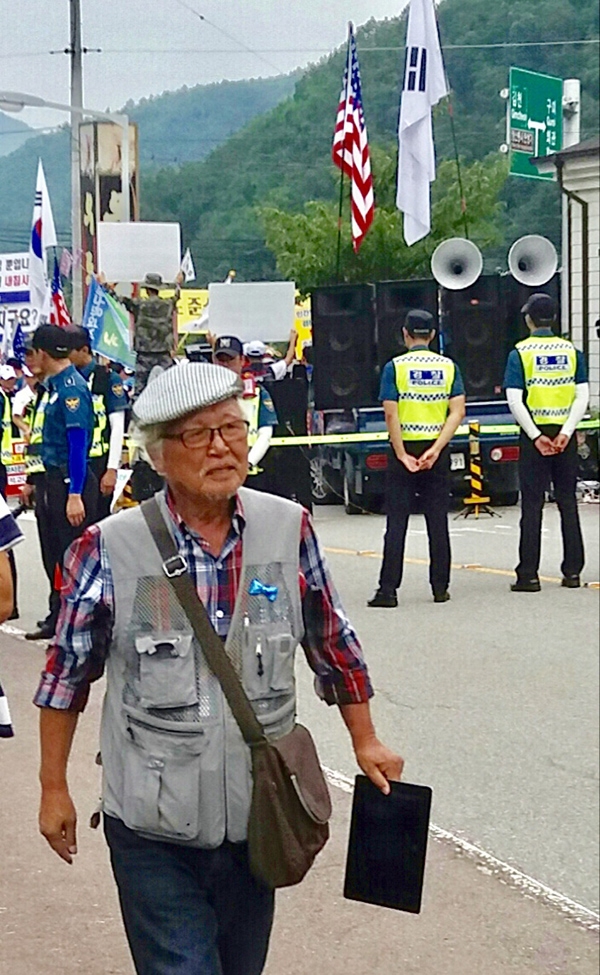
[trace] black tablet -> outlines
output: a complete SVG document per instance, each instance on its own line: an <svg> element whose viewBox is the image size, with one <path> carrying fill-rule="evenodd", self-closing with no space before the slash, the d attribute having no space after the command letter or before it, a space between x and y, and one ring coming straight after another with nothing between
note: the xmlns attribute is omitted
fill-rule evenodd
<svg viewBox="0 0 600 975"><path fill-rule="evenodd" d="M350 899L414 913L420 913L425 865L432 790L428 787L391 781L391 793L386 797L366 776L356 775L344 890L344 897Z"/></svg>

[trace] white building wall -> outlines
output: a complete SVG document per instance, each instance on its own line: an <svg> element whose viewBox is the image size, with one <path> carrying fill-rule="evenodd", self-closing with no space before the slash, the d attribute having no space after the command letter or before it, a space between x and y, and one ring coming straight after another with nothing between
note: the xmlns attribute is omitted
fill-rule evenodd
<svg viewBox="0 0 600 975"><path fill-rule="evenodd" d="M586 324L589 338L589 374L592 404L597 409L600 405L600 342L596 333L596 324L600 319L600 154L594 157L588 156L565 160L563 175L564 186L586 201L588 205L588 272L589 306L588 323L583 323L583 272L582 249L582 207L574 201L572 205L571 262L571 282L565 281L565 289L571 289L572 339L578 348L583 349L583 331ZM563 293L563 332L568 332L568 315L569 309L568 294ZM563 255L566 255L567 242L565 226Z"/></svg>

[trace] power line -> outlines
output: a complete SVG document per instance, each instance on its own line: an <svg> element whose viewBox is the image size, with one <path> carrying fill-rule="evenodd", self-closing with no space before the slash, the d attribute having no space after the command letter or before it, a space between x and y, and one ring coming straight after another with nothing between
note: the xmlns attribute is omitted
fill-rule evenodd
<svg viewBox="0 0 600 975"><path fill-rule="evenodd" d="M500 42L480 44L443 44L443 50L474 50L508 48L506 49L521 48L586 45L591 44L596 45L600 44L600 38L590 38L586 39L567 39L550 41ZM264 54L325 54L334 53L331 49L314 47L265 49L251 48L237 40L188 6L181 0L175 0L194 13L202 20L244 48L247 53L258 57L279 73L284 73L279 66L261 56ZM164 55L200 54L207 55L240 54L240 51L230 48L225 49L209 48L141 48L101 48L97 52L107 55L137 55L157 54ZM23 59L45 56L55 52L43 51L0 54L0 60ZM361 54L379 52L402 52L406 49L401 46L359 46L358 50Z"/></svg>
<svg viewBox="0 0 600 975"><path fill-rule="evenodd" d="M178 5L186 9L197 17L203 22L207 24L227 38L243 48L248 52L256 56L265 63L279 73L281 73L280 67L262 56L262 54L254 50L243 42L236 38L220 27L209 20L202 14L183 0L176 0ZM226 53L235 53L230 51Z"/></svg>
<svg viewBox="0 0 600 975"><path fill-rule="evenodd" d="M589 39L569 39L549 41L511 42L498 42L479 44L442 44L443 50L467 50L509 48L543 47L600 44L600 37ZM101 53L109 55L134 54L153 54L170 55L193 54L237 54L242 53L231 48L137 48L103 48ZM318 54L333 53L330 48L318 48L314 47L266 49L250 48L244 45L247 54L256 55L273 53L278 54L290 53L299 54L313 53ZM359 53L388 52L404 52L405 46L358 46ZM269 66L283 73L273 62L265 61ZM21 55L10 55L10 57L21 57ZM236 43L242 43L232 39Z"/></svg>
<svg viewBox="0 0 600 975"><path fill-rule="evenodd" d="M442 44L443 50L466 49L482 49L563 46L593 44L600 45L600 37L589 39L573 39L550 41L511 42L501 42L478 44ZM221 54L242 53L229 48L225 49L191 48L174 48L170 49L156 48L143 48L116 49L101 49L104 54L133 54L137 53L176 54ZM311 53L322 54L335 53L337 49L309 47L302 48L254 49L247 48L248 53L252 54L267 53L293 53L298 54ZM405 46L357 46L358 53L387 52L401 52L405 51Z"/></svg>

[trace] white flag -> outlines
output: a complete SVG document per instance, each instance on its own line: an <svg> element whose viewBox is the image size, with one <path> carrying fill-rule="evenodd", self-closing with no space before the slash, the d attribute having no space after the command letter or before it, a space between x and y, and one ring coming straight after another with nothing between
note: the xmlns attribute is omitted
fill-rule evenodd
<svg viewBox="0 0 600 975"><path fill-rule="evenodd" d="M29 268L30 302L34 309L38 310L38 322L48 317L50 309L50 285L48 279L46 265L46 249L57 246L56 231L41 158L38 165L31 234L29 250Z"/></svg>
<svg viewBox="0 0 600 975"><path fill-rule="evenodd" d="M180 270L184 273L185 283L195 280L196 274L191 253L189 248L187 248L183 257Z"/></svg>
<svg viewBox="0 0 600 975"><path fill-rule="evenodd" d="M397 207L404 212L404 237L409 246L426 236L430 231L431 224L430 205L430 184L435 178L435 160L431 108L448 93L435 15L433 0L410 0L406 45L406 60L400 111Z"/></svg>

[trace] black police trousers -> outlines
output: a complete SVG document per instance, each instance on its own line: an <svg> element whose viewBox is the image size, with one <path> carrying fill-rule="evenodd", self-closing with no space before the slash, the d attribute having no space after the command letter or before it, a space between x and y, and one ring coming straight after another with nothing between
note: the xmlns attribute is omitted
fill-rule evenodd
<svg viewBox="0 0 600 975"><path fill-rule="evenodd" d="M429 576L431 588L434 594L443 594L448 588L450 577L450 544L448 524L449 498L449 453L447 447L441 454L437 462L431 470L412 473L400 462L392 450L389 460L386 490L386 508L387 518L383 559L379 580L379 589L387 594L393 594L399 588L402 578L406 535L409 516L418 500L425 516L429 544L430 560ZM430 445L425 443L423 449Z"/></svg>
<svg viewBox="0 0 600 975"><path fill-rule="evenodd" d="M519 472L521 495L521 508L519 562L516 568L517 577L521 581L530 581L538 577L541 552L542 515L546 494L552 483L554 496L559 509L563 547L563 561L561 566L562 576L579 575L584 565L584 549L576 498L576 487L578 460L576 438L574 434L563 454L543 457L529 437L522 433L520 440ZM558 426L540 428L543 433L553 439L560 430Z"/></svg>
<svg viewBox="0 0 600 975"><path fill-rule="evenodd" d="M46 518L45 530L47 551L50 562L54 567L48 624L55 628L58 617L64 553L71 543L82 534L87 527L96 521L98 504L98 484L95 476L88 466L88 470L82 498L86 514L83 523L78 526L72 526L67 519L66 511L69 489L69 482L62 470L54 469L46 472L44 480L44 499Z"/></svg>
<svg viewBox="0 0 600 975"><path fill-rule="evenodd" d="M55 571L52 559L53 554L52 547L49 543L51 531L50 525L51 517L46 506L45 475L44 471L29 475L29 482L33 485L35 493L34 499L36 520L43 566L50 585L48 605L50 617L53 585Z"/></svg>
<svg viewBox="0 0 600 975"><path fill-rule="evenodd" d="M89 459L88 464L96 479L98 486L98 498L96 516L94 520L99 521L106 517L110 514L110 508L112 500L112 495L103 495L100 490L100 483L107 469L108 455L106 451L103 455Z"/></svg>
<svg viewBox="0 0 600 975"><path fill-rule="evenodd" d="M13 619L17 618L19 614L18 605L18 581L16 565L14 553L11 548L7 553L13 586L13 611L8 619ZM6 467L0 463L0 493L6 501L7 476Z"/></svg>

